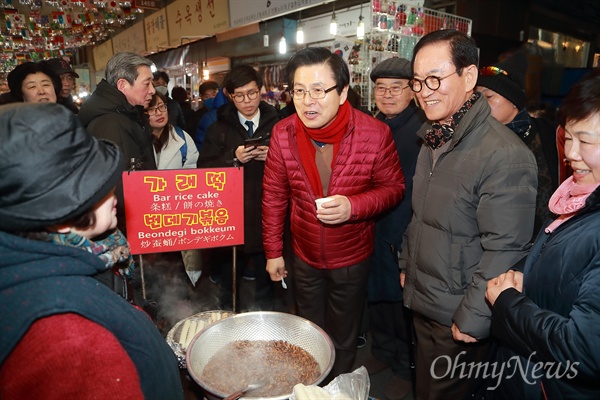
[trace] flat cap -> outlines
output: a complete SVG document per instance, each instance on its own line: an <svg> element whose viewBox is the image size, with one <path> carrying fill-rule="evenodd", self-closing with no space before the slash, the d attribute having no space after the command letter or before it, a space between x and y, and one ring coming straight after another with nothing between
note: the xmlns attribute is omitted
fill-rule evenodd
<svg viewBox="0 0 600 400"><path fill-rule="evenodd" d="M412 73L411 62L403 58L394 57L381 62L372 70L370 75L370 79L374 82L379 78L392 78L411 79L413 78Z"/></svg>

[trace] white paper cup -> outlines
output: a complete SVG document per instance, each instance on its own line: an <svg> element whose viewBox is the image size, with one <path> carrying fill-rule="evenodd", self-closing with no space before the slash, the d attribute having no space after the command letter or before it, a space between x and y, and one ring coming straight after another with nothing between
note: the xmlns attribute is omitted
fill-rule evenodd
<svg viewBox="0 0 600 400"><path fill-rule="evenodd" d="M325 198L319 198L315 200L316 205L317 209L323 209L322 204L331 201L335 199L332 197L327 197Z"/></svg>

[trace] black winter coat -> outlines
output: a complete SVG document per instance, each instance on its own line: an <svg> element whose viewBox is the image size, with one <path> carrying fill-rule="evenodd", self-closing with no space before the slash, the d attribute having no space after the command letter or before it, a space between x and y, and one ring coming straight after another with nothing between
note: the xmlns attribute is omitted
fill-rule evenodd
<svg viewBox="0 0 600 400"><path fill-rule="evenodd" d="M380 113L377 118L389 126L396 146L401 168L405 178L405 192L401 202L393 208L380 215L375 223L375 246L368 281L368 298L370 302L383 301L401 302L403 297L403 293L399 281L400 271L398 267L398 256L401 249L404 233L412 217L412 181L422 140L416 133L426 120L423 111L411 105L393 119L386 119L384 115Z"/></svg>
<svg viewBox="0 0 600 400"><path fill-rule="evenodd" d="M234 166L234 152L237 147L244 144L245 140L249 138L246 128L240 123L237 110L233 104L225 104L217 110L218 119L208 129L199 154L198 167L203 168L218 168ZM263 251L262 238L262 214L261 210L262 196L262 182L265 162L254 160L242 165L244 172L244 231L245 243L244 250L247 254L261 252ZM260 114L259 124L253 135L254 139L260 136L267 139L263 143L267 145L273 126L281 119L275 108L262 101L259 106Z"/></svg>
<svg viewBox="0 0 600 400"><path fill-rule="evenodd" d="M109 140L115 143L124 154L126 162L125 170L129 169L131 160L135 158L136 170L156 170L156 165L152 143L152 137L150 129L141 107L130 105L124 95L115 87L111 86L106 80L102 80L88 100L81 107L78 116L86 129L96 138ZM120 229L125 232L125 219L122 182L117 185L116 193L118 200L117 209Z"/></svg>
<svg viewBox="0 0 600 400"><path fill-rule="evenodd" d="M584 209L558 227L550 234L541 231L528 256L524 268L523 294L512 288L503 291L493 305L492 334L502 342L495 361L506 363L512 357L512 368L506 368L505 374L515 373L511 379L502 378L500 387L487 393L487 398L508 399L543 399L542 385L548 399L600 399L600 393L600 271L600 188L597 188L588 198ZM530 371L529 384L525 382L516 364L517 359L522 366L544 363L544 369L534 372Z"/></svg>

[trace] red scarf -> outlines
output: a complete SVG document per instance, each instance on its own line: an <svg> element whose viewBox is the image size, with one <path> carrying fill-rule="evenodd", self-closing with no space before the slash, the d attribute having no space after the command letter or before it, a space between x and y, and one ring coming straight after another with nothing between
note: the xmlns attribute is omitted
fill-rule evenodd
<svg viewBox="0 0 600 400"><path fill-rule="evenodd" d="M297 117L296 122L296 130L297 142L301 161L307 175L312 188L317 197L324 196L322 184L316 164L315 158L316 150L311 140L334 145L331 167L332 169L339 149L340 144L347 130L350 114L351 107L347 101L340 106L336 117L331 124L326 127L316 129L308 128L302 123L301 119Z"/></svg>

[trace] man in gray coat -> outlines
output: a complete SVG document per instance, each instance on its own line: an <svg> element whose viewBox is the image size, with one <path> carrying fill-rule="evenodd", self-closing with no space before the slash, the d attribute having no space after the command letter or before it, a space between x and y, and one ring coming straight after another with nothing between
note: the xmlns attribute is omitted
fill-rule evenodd
<svg viewBox="0 0 600 400"><path fill-rule="evenodd" d="M519 138L491 116L489 105L474 88L478 77L478 55L474 40L461 32L443 29L424 36L413 50L413 78L409 83L428 120L418 132L425 142L419 154L413 182L413 215L401 253L401 284L404 288L404 305L413 310L417 341L416 399L467 399L485 372L472 366L485 361L489 349L490 309L484 298L487 281L501 273L525 256L533 228L537 181L537 168L534 156Z"/></svg>

